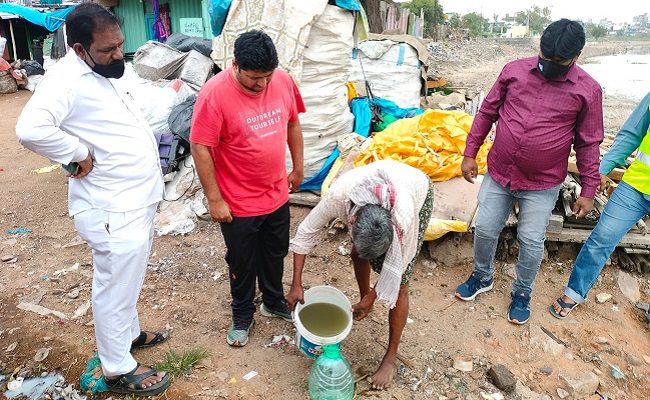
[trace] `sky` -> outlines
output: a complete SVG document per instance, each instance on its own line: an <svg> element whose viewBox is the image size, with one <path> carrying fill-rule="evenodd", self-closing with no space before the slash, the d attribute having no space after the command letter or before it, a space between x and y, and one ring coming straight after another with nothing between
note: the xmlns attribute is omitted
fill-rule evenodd
<svg viewBox="0 0 650 400"><path fill-rule="evenodd" d="M633 17L641 14L650 13L650 2L645 0L524 0L439 0L445 13L454 12L464 15L473 12L482 13L484 17L491 21L494 14L498 14L498 19L502 19L506 13L513 15L518 11L523 11L535 5L541 8L549 7L551 11L551 20L557 20L561 18L579 19L587 23L590 18L593 23L605 18L615 23L622 22L632 22Z"/></svg>

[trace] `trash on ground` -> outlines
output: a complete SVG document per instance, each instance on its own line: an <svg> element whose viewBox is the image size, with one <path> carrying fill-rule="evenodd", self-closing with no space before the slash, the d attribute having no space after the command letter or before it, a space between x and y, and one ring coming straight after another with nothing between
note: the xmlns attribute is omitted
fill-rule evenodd
<svg viewBox="0 0 650 400"><path fill-rule="evenodd" d="M249 380L258 375L258 372L256 371L251 371L249 372L243 376L243 379L248 380Z"/></svg>
<svg viewBox="0 0 650 400"><path fill-rule="evenodd" d="M40 348L36 353L34 357L34 359L36 362L40 362L46 359L49 354L49 351L52 349L50 348Z"/></svg>
<svg viewBox="0 0 650 400"><path fill-rule="evenodd" d="M61 164L52 164L52 165L35 169L30 171L31 174L37 174L48 173L60 168L61 168Z"/></svg>
<svg viewBox="0 0 650 400"><path fill-rule="evenodd" d="M51 314L65 320L69 318L64 313L54 310L49 309L45 307L30 303L22 302L18 304L17 308L27 311L31 311L43 316Z"/></svg>
<svg viewBox="0 0 650 400"><path fill-rule="evenodd" d="M31 233L32 231L32 230L21 227L18 228L13 230L8 230L7 233L10 234L14 234Z"/></svg>
<svg viewBox="0 0 650 400"><path fill-rule="evenodd" d="M264 346L266 347L279 346L286 344L295 344L294 340L289 336L287 335L281 334L283 335L274 335L271 343L270 343Z"/></svg>

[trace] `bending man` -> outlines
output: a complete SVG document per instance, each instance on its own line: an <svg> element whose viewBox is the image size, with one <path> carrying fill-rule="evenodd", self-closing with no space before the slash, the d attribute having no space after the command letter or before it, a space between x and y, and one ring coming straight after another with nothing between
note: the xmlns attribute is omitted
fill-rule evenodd
<svg viewBox="0 0 650 400"><path fill-rule="evenodd" d="M430 217L433 203L433 185L429 178L418 169L390 160L383 160L347 171L334 182L325 195L300 225L289 247L293 251L294 266L292 286L286 299L293 310L296 302L304 303L302 281L302 273L306 256L316 246L317 233L336 217L348 224L353 244L351 255L361 300L353 306L353 318L360 321L370 313L376 298L389 303L389 341L386 353L377 370L371 378L373 388L384 389L391 383L395 372L397 352L408 314L409 303L408 289L413 267L420 249ZM376 285L372 289L370 283L370 269L380 274Z"/></svg>

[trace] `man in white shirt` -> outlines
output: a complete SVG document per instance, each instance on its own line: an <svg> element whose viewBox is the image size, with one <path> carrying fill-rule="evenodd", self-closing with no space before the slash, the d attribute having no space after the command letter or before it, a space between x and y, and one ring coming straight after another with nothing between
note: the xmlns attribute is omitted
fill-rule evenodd
<svg viewBox="0 0 650 400"><path fill-rule="evenodd" d="M294 265L292 285L286 300L293 311L296 302L304 303L304 294L302 284L302 273L306 257L316 246L319 232L335 217L348 224L353 244L351 254L354 270L360 293L360 301L352 306L354 320L361 320L370 313L377 298L389 304L389 334L387 351L377 370L370 378L373 389L384 389L390 385L396 370L397 351L408 314L408 289L413 267L421 247L432 209L434 188L428 176L414 167L391 160L380 160L365 166L355 168L341 175L332 185L317 205L302 222L290 244L290 249L294 254ZM370 286L370 269L380 273L375 287Z"/></svg>
<svg viewBox="0 0 650 400"><path fill-rule="evenodd" d="M92 306L98 353L108 391L149 397L165 391L171 382L169 375L138 364L130 353L137 348L155 345L167 339L169 331L149 332L140 330L136 305L145 275L153 238L153 220L158 202L162 199L163 183L156 140L151 130L127 92L120 88L118 79L124 74L123 36L116 15L94 2L78 5L66 18L67 43L72 50L47 72L20 116L16 128L18 139L25 147L55 162L66 164L69 180L69 210L79 234L92 249L94 271L92 287Z"/></svg>

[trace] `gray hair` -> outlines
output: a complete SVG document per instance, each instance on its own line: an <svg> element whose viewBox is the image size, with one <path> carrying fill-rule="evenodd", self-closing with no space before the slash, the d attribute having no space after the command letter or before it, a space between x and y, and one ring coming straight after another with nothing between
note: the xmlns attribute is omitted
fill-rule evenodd
<svg viewBox="0 0 650 400"><path fill-rule="evenodd" d="M352 240L357 252L362 259L368 260L375 259L385 254L391 245L393 238L393 229L391 217L391 213L387 210L378 205L370 204L360 207L356 215L356 220L351 228L352 236Z"/></svg>

